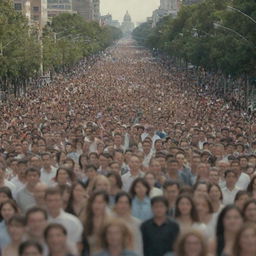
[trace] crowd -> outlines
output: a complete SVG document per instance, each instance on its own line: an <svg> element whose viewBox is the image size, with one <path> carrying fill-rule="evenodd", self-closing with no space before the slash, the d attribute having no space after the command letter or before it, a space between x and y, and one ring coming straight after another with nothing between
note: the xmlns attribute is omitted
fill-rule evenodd
<svg viewBox="0 0 256 256"><path fill-rule="evenodd" d="M70 74L59 75L57 79L43 88L28 91L26 97L11 99L1 106L0 127L0 256L192 256L256 256L256 123L224 100L208 94L198 94L194 84L183 71L169 73L162 64L155 61L147 50L138 48L132 40L123 39L104 53L89 67L83 62Z"/></svg>

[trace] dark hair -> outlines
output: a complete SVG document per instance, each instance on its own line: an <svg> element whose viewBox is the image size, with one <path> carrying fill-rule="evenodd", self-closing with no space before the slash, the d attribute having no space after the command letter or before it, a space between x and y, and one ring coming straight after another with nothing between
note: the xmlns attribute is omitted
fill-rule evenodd
<svg viewBox="0 0 256 256"><path fill-rule="evenodd" d="M7 225L18 224L20 226L25 226L26 224L25 218L23 216L19 215L15 215L11 217L8 221Z"/></svg>
<svg viewBox="0 0 256 256"><path fill-rule="evenodd" d="M112 171L112 172L107 173L106 177L108 178L110 177L114 177L116 181L116 183L119 189L121 189L123 185L121 177L118 173Z"/></svg>
<svg viewBox="0 0 256 256"><path fill-rule="evenodd" d="M198 214L196 209L195 204L192 197L188 194L184 194L186 193L179 195L176 201L175 206L175 216L176 218L182 215L181 214L181 213L178 206L179 206L179 202L184 198L188 200L189 200L189 201L191 205L191 209L190 216L193 222L198 222L199 220Z"/></svg>
<svg viewBox="0 0 256 256"><path fill-rule="evenodd" d="M224 229L224 219L227 213L232 210L236 210L240 215L242 219L242 214L239 208L236 206L232 204L230 205L228 205L221 210L223 211L221 211L217 221L216 231L217 243L217 248L216 255L219 256L221 255L225 246Z"/></svg>
<svg viewBox="0 0 256 256"><path fill-rule="evenodd" d="M130 207L132 204L132 199L129 193L128 193L124 191L120 191L122 192L118 192L115 197L115 204L118 203L119 199L123 197L126 197L128 200Z"/></svg>
<svg viewBox="0 0 256 256"><path fill-rule="evenodd" d="M50 224L46 227L46 228L44 232L44 236L45 240L47 240L49 233L52 229L57 229L61 230L64 235L67 236L67 231L65 227L61 224L57 223L52 223Z"/></svg>
<svg viewBox="0 0 256 256"><path fill-rule="evenodd" d="M256 176L254 176L251 180L247 188L247 192L252 193L253 191L253 185L256 178Z"/></svg>
<svg viewBox="0 0 256 256"><path fill-rule="evenodd" d="M225 179L229 173L233 173L237 178L237 173L233 170L231 169L229 169L225 171L224 174Z"/></svg>
<svg viewBox="0 0 256 256"><path fill-rule="evenodd" d="M62 166L58 168L56 173L55 180L56 178L56 182L60 171L60 170L64 170L68 175L71 182L73 182L74 178L74 174L71 169L70 169Z"/></svg>
<svg viewBox="0 0 256 256"><path fill-rule="evenodd" d="M42 254L43 252L43 248L41 244L33 240L30 240L26 241L20 244L18 252L19 254L19 256L23 256L23 255L25 251L28 247L32 247L36 248L39 253Z"/></svg>
<svg viewBox="0 0 256 256"><path fill-rule="evenodd" d="M86 170L90 169L94 169L97 173L97 167L95 165L89 164L90 165L86 165Z"/></svg>
<svg viewBox="0 0 256 256"><path fill-rule="evenodd" d="M26 177L28 174L29 173L37 173L40 178L40 170L34 167L29 167L31 168L26 169L25 174Z"/></svg>
<svg viewBox="0 0 256 256"><path fill-rule="evenodd" d="M245 213L247 209L247 207L251 204L255 204L256 206L256 199L251 199L247 201L246 201L244 205L242 213L245 221L251 221L247 219L245 215Z"/></svg>
<svg viewBox="0 0 256 256"><path fill-rule="evenodd" d="M249 193L248 192L243 190L239 190L236 194L234 199L234 203L235 202L239 200L241 196L246 195L250 196L249 195Z"/></svg>
<svg viewBox="0 0 256 256"><path fill-rule="evenodd" d="M11 205L11 206L14 210L16 214L19 212L19 209L17 205L16 201L15 201L11 199L8 200L4 202L0 205L0 219L3 219L3 217L1 213L3 207L7 204Z"/></svg>
<svg viewBox="0 0 256 256"><path fill-rule="evenodd" d="M167 209L169 208L169 204L167 199L163 196L156 196L152 198L151 201L151 206L154 206L155 203L160 203L164 204Z"/></svg>
<svg viewBox="0 0 256 256"><path fill-rule="evenodd" d="M4 186L0 188L0 193L2 193L6 195L9 199L13 199L12 193L9 187L5 186Z"/></svg>
<svg viewBox="0 0 256 256"><path fill-rule="evenodd" d="M83 169L82 160L82 158L86 158L88 162L89 158L86 154L81 154L79 157L79 161L78 161L80 169Z"/></svg>
<svg viewBox="0 0 256 256"><path fill-rule="evenodd" d="M46 199L48 195L54 195L58 194L58 195L62 196L62 193L59 187L50 187L46 189L45 194L45 199Z"/></svg>
<svg viewBox="0 0 256 256"><path fill-rule="evenodd" d="M149 196L150 191L150 187L148 183L144 178L140 177L138 178L136 178L133 182L130 189L130 193L133 198L134 196L135 198L136 194L135 188L138 183L140 183L145 187L147 191L146 190L146 195Z"/></svg>
<svg viewBox="0 0 256 256"><path fill-rule="evenodd" d="M26 224L27 222L28 224L28 220L31 215L35 213L42 213L42 214L44 217L46 221L48 219L48 215L46 210L42 208L36 206L34 207L33 207L29 209L28 210L25 215Z"/></svg>
<svg viewBox="0 0 256 256"><path fill-rule="evenodd" d="M208 184L208 195L209 193L213 187L217 187L220 193L221 194L220 199L223 200L223 194L221 189L219 185L217 184L210 184L212 183Z"/></svg>
<svg viewBox="0 0 256 256"><path fill-rule="evenodd" d="M178 190L180 190L181 186L180 182L176 181L168 180L166 181L165 181L163 185L163 189L166 190L168 187L173 186L177 186Z"/></svg>

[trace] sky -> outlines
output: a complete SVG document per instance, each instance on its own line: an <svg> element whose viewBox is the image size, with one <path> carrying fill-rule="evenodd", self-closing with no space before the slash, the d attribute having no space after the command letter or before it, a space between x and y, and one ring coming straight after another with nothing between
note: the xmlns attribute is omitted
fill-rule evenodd
<svg viewBox="0 0 256 256"><path fill-rule="evenodd" d="M118 19L116 20L122 21L127 9L130 14L132 18L133 22L145 22L147 17L152 16L152 11L158 8L160 4L160 0L100 0L101 8L101 15L105 15L109 13L112 14L113 19Z"/></svg>

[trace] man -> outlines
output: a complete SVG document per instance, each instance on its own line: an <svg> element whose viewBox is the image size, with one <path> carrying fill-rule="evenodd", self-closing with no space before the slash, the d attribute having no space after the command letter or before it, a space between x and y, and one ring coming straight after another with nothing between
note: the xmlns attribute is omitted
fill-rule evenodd
<svg viewBox="0 0 256 256"><path fill-rule="evenodd" d="M38 183L37 183L34 189L34 196L36 203L37 206L42 208L44 209L46 208L45 201L45 193L48 187L46 184L40 182Z"/></svg>
<svg viewBox="0 0 256 256"><path fill-rule="evenodd" d="M41 181L49 186L53 185L54 184L54 180L53 180L56 175L57 170L56 168L52 166L51 154L49 153L44 153L41 155L42 161L42 166L43 166L40 171L41 173L40 181L41 179Z"/></svg>
<svg viewBox="0 0 256 256"><path fill-rule="evenodd" d="M141 228L143 240L144 252L144 256L163 256L165 253L173 251L173 246L179 233L179 226L176 222L172 220L167 217L168 203L167 199L162 196L156 196L151 201L152 210L154 218L148 220L142 224Z"/></svg>
<svg viewBox="0 0 256 256"><path fill-rule="evenodd" d="M142 163L144 167L148 167L151 159L152 158L154 154L153 153L152 146L152 142L150 138L146 138L142 143L142 148L144 155L143 163Z"/></svg>
<svg viewBox="0 0 256 256"><path fill-rule="evenodd" d="M233 160L231 163L231 169L235 171L237 174L237 181L236 186L242 190L246 190L250 182L250 178L249 175L243 172L242 172L239 160Z"/></svg>
<svg viewBox="0 0 256 256"><path fill-rule="evenodd" d="M121 177L122 178L123 186L123 190L127 192L129 191L132 184L135 179L139 177L143 177L145 175L140 171L141 163L141 162L138 156L136 155L132 155L129 162L129 166L130 170Z"/></svg>
<svg viewBox="0 0 256 256"><path fill-rule="evenodd" d="M16 200L19 207L24 214L29 208L30 208L36 205L35 197L34 196L35 188L36 184L40 181L40 172L38 169L34 168L28 168L25 173L26 181L26 185L17 192Z"/></svg>
<svg viewBox="0 0 256 256"><path fill-rule="evenodd" d="M11 191L13 196L14 195L15 195L16 190L16 186L11 182L6 179L5 178L6 172L4 167L0 165L0 188L2 187L6 187L10 188Z"/></svg>
<svg viewBox="0 0 256 256"><path fill-rule="evenodd" d="M63 201L61 191L57 188L48 188L46 191L45 198L47 209L49 216L49 222L52 223L57 223L61 224L67 229L68 235L69 240L77 244L77 243L81 242L82 236L83 228L82 224L78 218L71 214L67 213L62 209L63 205Z"/></svg>

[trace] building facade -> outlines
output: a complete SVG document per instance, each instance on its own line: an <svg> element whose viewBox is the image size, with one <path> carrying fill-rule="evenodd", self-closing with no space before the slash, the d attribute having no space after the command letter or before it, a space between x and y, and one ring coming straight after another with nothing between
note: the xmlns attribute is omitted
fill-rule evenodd
<svg viewBox="0 0 256 256"><path fill-rule="evenodd" d="M132 21L130 14L127 12L129 11L127 11L124 17L121 27L121 29L124 35L128 35L133 31L134 27L134 23Z"/></svg>
<svg viewBox="0 0 256 256"><path fill-rule="evenodd" d="M92 20L96 21L100 21L100 0L92 0L92 6L93 4L92 13Z"/></svg>
<svg viewBox="0 0 256 256"><path fill-rule="evenodd" d="M36 24L38 24L40 28L43 28L46 24L48 19L47 6L47 0L30 0L31 16L31 21Z"/></svg>
<svg viewBox="0 0 256 256"><path fill-rule="evenodd" d="M80 15L86 20L91 20L93 19L92 14L93 16L93 1L91 0L73 0L72 6L73 10L73 11L77 12Z"/></svg>
<svg viewBox="0 0 256 256"><path fill-rule="evenodd" d="M48 10L48 17L51 18L58 15L62 13L76 13L73 11L72 4L72 0L48 0L47 8Z"/></svg>
<svg viewBox="0 0 256 256"><path fill-rule="evenodd" d="M14 9L17 11L22 13L27 18L30 23L31 21L31 4L30 0L13 0Z"/></svg>

